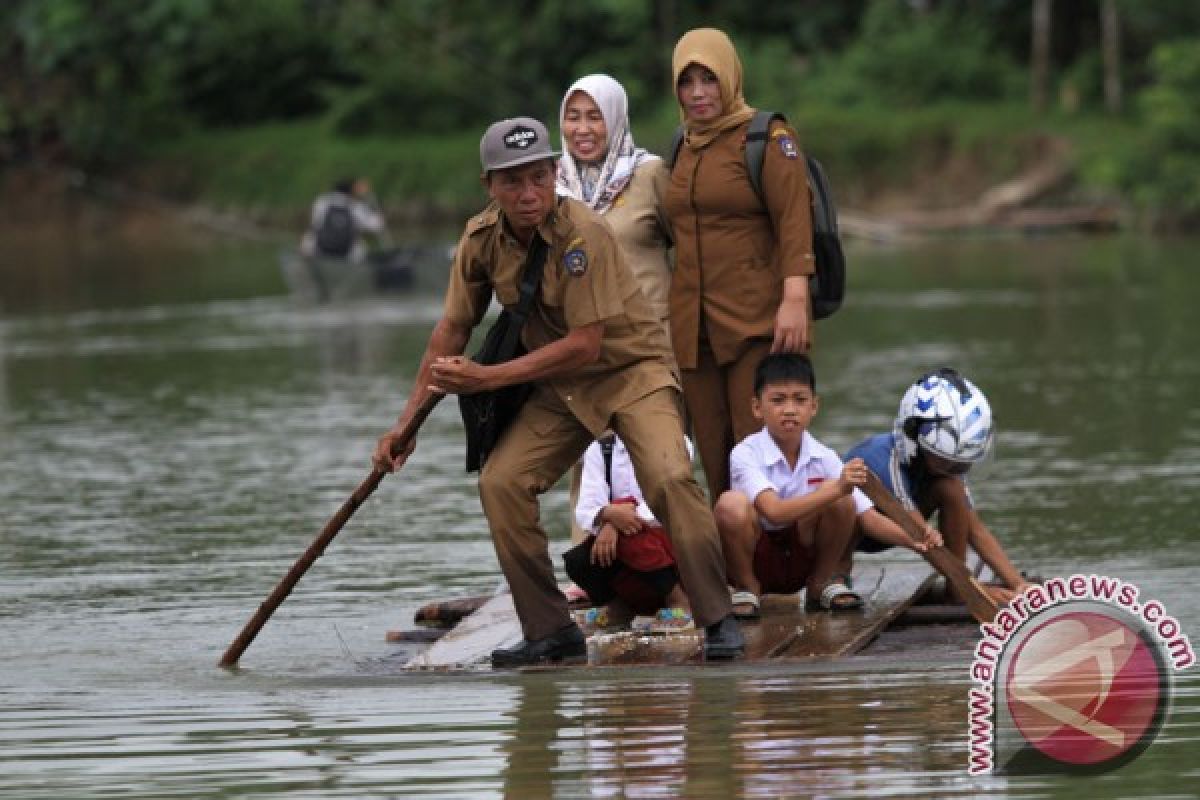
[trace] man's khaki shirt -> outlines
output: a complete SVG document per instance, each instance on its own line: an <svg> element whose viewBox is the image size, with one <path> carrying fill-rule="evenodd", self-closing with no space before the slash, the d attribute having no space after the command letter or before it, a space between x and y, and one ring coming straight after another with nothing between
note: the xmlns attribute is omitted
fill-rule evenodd
<svg viewBox="0 0 1200 800"><path fill-rule="evenodd" d="M623 259L609 228L587 207L571 198L559 198L555 211L537 229L548 245L540 290L522 333L522 343L531 351L565 337L570 330L603 321L605 329L598 361L570 372L540 382L552 390L595 437L604 432L614 412L662 387L678 387L664 330ZM450 321L473 329L484 318L493 294L506 309L515 309L519 299L519 284L527 253L508 229L501 210L494 204L468 221L455 254L443 314Z"/></svg>

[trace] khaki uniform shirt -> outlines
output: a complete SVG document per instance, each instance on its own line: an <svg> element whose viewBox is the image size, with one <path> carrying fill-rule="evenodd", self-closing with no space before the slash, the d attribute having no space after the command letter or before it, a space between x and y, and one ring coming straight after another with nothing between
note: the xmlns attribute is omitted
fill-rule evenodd
<svg viewBox="0 0 1200 800"><path fill-rule="evenodd" d="M522 333L522 342L529 351L565 337L570 330L600 321L605 322L600 358L578 370L546 379L542 384L553 391L595 438L605 432L612 413L663 387L678 387L665 332L625 263L609 228L585 206L570 198L559 198L557 208L537 230L549 246L539 293ZM469 220L456 251L443 311L449 321L472 328L480 323L494 295L505 308L514 309L519 301L519 283L527 252L508 230L498 207L494 204Z"/></svg>
<svg viewBox="0 0 1200 800"><path fill-rule="evenodd" d="M612 230L631 271L645 294L655 315L664 322L668 319L668 293L671 269L667 249L671 246L669 222L662 211L662 200L669 184L669 173L664 162L657 158L640 163L627 185L602 217Z"/></svg>
<svg viewBox="0 0 1200 800"><path fill-rule="evenodd" d="M772 336L784 278L813 274L815 264L812 251L811 211L805 163L794 131L778 119L771 126L761 173L766 208L754 192L745 163L745 137L750 122L721 134L707 146L697 151L685 146L680 148L665 199L665 209L672 226L676 253L669 295L671 338L680 368L696 368L699 338L706 335L719 365L736 360L747 338Z"/></svg>

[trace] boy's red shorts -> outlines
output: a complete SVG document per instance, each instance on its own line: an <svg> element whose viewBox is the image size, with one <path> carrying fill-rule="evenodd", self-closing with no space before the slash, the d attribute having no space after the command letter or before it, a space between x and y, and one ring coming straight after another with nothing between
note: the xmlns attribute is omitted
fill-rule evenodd
<svg viewBox="0 0 1200 800"><path fill-rule="evenodd" d="M814 561L813 553L797 540L795 525L779 531L765 531L759 538L754 555L753 568L764 593L786 594L797 592L804 588Z"/></svg>

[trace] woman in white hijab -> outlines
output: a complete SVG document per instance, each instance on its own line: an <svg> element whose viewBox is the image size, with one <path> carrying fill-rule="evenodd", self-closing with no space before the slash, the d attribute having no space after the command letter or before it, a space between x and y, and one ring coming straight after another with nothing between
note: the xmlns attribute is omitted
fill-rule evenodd
<svg viewBox="0 0 1200 800"><path fill-rule="evenodd" d="M635 145L631 133L626 92L619 82L606 74L590 74L579 79L564 93L559 116L563 155L558 163L557 188L560 194L574 197L605 217L636 280L662 322L667 329L671 237L669 223L661 211L661 198L669 185L669 173L662 159ZM570 500L573 511L580 495L582 468L578 464L572 474ZM573 519L572 542L582 542L589 535Z"/></svg>
<svg viewBox="0 0 1200 800"><path fill-rule="evenodd" d="M669 181L669 174L661 158L635 146L630 128L627 95L621 84L606 74L592 74L580 78L565 92L560 109L560 125L563 155L559 162L557 180L559 193L573 197L603 215L613 231L628 265L665 327L667 318L667 295L670 273L668 254L671 244L669 223L660 211L660 199Z"/></svg>

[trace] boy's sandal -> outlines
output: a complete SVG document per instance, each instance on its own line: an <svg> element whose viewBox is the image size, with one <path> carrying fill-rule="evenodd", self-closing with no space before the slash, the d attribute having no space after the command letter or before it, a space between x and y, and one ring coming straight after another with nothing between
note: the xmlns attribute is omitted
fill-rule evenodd
<svg viewBox="0 0 1200 800"><path fill-rule="evenodd" d="M805 607L808 611L826 610L835 612L859 609L863 606L863 598L842 582L830 582L825 587L818 598L814 601L806 598Z"/></svg>
<svg viewBox="0 0 1200 800"><path fill-rule="evenodd" d="M756 619L760 618L760 602L758 597L754 593L744 590L736 590L731 595L731 602L735 618L747 620Z"/></svg>

